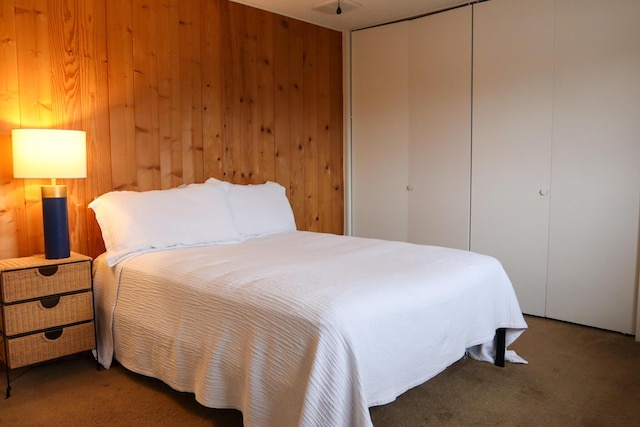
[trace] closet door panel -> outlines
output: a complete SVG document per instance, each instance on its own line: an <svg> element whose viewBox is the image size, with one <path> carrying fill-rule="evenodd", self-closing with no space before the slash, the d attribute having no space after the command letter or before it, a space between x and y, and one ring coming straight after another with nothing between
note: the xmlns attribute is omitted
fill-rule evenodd
<svg viewBox="0 0 640 427"><path fill-rule="evenodd" d="M352 235L406 241L407 227L408 138L409 121L408 102L408 22L401 23L358 31L352 33L352 140L351 151L352 191Z"/></svg>
<svg viewBox="0 0 640 427"><path fill-rule="evenodd" d="M471 235L470 250L494 256L501 261L513 284L524 313L545 316L549 208L551 151L552 127L554 0L493 0L474 5L472 164Z"/></svg>
<svg viewBox="0 0 640 427"><path fill-rule="evenodd" d="M597 0L557 0L553 152L547 312L549 317L633 334L637 279L640 193L640 24L640 3L636 0L617 0L613 2Z"/></svg>
<svg viewBox="0 0 640 427"><path fill-rule="evenodd" d="M469 248L470 158L471 148L471 64L472 8L465 7L410 21L409 34L409 198L408 238L411 242L465 249Z"/></svg>

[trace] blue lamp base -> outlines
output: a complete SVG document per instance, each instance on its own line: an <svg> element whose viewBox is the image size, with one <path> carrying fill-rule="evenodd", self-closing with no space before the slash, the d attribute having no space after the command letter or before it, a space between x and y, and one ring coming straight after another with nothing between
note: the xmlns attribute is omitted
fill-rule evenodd
<svg viewBox="0 0 640 427"><path fill-rule="evenodd" d="M68 258L70 255L70 250L66 186L62 185L50 185L42 187L42 201L44 232L45 259L57 259Z"/></svg>

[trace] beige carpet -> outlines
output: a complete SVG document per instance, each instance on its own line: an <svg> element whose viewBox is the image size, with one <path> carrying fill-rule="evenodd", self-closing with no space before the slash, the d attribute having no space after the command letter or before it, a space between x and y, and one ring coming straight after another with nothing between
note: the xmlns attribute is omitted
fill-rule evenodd
<svg viewBox="0 0 640 427"><path fill-rule="evenodd" d="M508 364L505 369L467 359L459 361L430 381L409 391L390 404L370 409L375 427L468 426L640 426L640 344L628 336L535 317L526 317L530 327L512 347L520 355L529 361L529 365ZM12 371L12 397L0 400L0 426L220 426L237 427L242 425L241 413L233 410L218 410L206 408L195 402L192 394L175 392L159 381L131 373L119 366L98 371L94 362L86 355ZM0 386L3 392L7 383L1 370Z"/></svg>

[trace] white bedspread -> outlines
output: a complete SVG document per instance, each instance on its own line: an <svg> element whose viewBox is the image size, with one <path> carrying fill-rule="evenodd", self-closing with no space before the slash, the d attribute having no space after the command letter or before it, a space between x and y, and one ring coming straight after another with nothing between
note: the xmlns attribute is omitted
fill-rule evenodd
<svg viewBox="0 0 640 427"><path fill-rule="evenodd" d="M245 427L330 426L372 426L368 407L388 403L407 390L426 381L463 356L466 349L485 343L492 345L496 328L507 327L507 346L527 327L511 284L500 263L493 258L461 250L306 232L291 232L250 240L236 245L210 246L160 251L133 256L110 269L102 259L96 260L95 287L99 335L99 355L102 366L110 367L114 353L120 364L133 371L160 379L179 391L194 392L197 400L207 407L241 409Z"/></svg>

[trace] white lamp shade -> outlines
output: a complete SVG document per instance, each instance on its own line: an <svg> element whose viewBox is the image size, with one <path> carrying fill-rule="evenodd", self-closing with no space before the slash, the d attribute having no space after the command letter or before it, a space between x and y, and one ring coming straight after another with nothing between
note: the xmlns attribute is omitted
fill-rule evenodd
<svg viewBox="0 0 640 427"><path fill-rule="evenodd" d="M76 130L44 129L13 129L12 134L13 166L13 174L15 178L86 178L86 132Z"/></svg>

